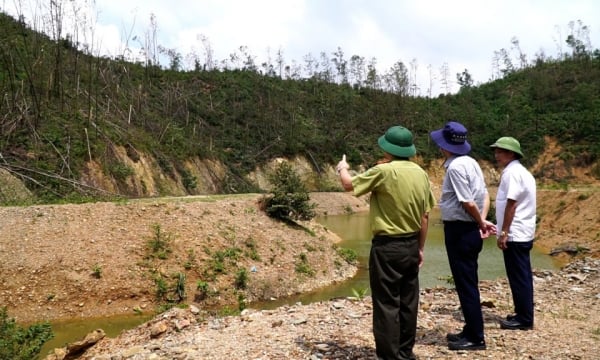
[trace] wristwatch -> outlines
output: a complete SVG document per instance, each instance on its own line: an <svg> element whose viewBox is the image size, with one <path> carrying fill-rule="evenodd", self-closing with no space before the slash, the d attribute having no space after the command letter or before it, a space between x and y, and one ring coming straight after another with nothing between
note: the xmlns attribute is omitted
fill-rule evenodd
<svg viewBox="0 0 600 360"><path fill-rule="evenodd" d="M501 237L507 237L508 235L509 234L505 231L501 231L500 236Z"/></svg>

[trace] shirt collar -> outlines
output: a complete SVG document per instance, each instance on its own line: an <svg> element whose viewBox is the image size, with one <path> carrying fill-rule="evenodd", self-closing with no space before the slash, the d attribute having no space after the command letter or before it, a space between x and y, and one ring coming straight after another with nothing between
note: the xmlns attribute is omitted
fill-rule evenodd
<svg viewBox="0 0 600 360"><path fill-rule="evenodd" d="M443 164L444 168L447 169L453 160L454 160L459 156L455 155L452 155L445 160Z"/></svg>

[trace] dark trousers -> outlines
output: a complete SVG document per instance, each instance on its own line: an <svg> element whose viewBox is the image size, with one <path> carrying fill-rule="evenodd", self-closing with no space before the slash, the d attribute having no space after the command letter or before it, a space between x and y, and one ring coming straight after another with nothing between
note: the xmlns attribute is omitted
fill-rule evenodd
<svg viewBox="0 0 600 360"><path fill-rule="evenodd" d="M449 263L465 322L463 329L464 336L470 341L477 342L484 340L484 328L478 283L478 256L482 249L483 242L479 232L478 226L475 222L445 221L444 226L445 242Z"/></svg>
<svg viewBox="0 0 600 360"><path fill-rule="evenodd" d="M533 325L534 320L533 283L533 278L530 259L530 252L533 245L533 241L528 242L507 242L507 248L503 252L504 262L507 276L511 290L514 306L514 310L516 314L516 319L526 325Z"/></svg>
<svg viewBox="0 0 600 360"><path fill-rule="evenodd" d="M413 348L415 343L419 297L419 282L418 277L419 265L419 243L416 236L408 238L397 239L377 236L372 241L369 260L369 274L373 305L373 331L378 359L414 359Z"/></svg>

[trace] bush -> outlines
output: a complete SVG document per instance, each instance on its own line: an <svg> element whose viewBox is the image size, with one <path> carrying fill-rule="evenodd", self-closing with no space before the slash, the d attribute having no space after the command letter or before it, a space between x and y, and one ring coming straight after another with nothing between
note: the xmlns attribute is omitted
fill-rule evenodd
<svg viewBox="0 0 600 360"><path fill-rule="evenodd" d="M37 359L44 344L54 336L49 323L34 324L27 328L23 328L17 325L13 319L9 318L5 307L0 308L0 359L23 360Z"/></svg>
<svg viewBox="0 0 600 360"><path fill-rule="evenodd" d="M309 220L315 217L314 207L317 205L309 202L309 193L299 177L288 163L283 162L277 167L273 173L269 175L269 180L274 187L271 195L267 197L263 204L266 212L270 217L285 221L304 220Z"/></svg>

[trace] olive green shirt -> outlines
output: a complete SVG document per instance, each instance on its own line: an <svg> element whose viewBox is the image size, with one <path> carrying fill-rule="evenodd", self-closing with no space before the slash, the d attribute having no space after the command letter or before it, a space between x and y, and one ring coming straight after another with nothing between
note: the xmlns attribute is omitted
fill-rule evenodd
<svg viewBox="0 0 600 360"><path fill-rule="evenodd" d="M379 235L396 236L411 235L419 232L421 227L421 221L423 214L428 213L435 205L435 200L427 173L416 163L406 160L396 160L386 163L377 165L358 175L351 178L355 196L360 196L371 192L369 213L372 235Z"/></svg>

